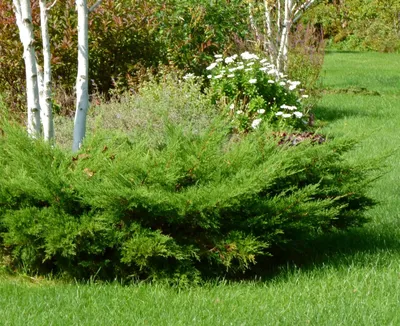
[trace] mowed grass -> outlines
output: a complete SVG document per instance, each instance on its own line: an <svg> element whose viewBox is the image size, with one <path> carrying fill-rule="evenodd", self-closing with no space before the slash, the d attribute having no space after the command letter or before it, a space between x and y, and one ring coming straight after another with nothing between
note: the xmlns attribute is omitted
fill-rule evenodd
<svg viewBox="0 0 400 326"><path fill-rule="evenodd" d="M400 143L400 55L369 53L336 53L328 53L325 60L323 85L328 89L315 112L327 132L336 136L361 139L359 146L347 156L349 160L363 160L391 153L386 162L388 173L376 182L371 192L381 203L368 213L371 220L365 227L323 238L313 244L314 249L295 266L289 265L267 280L236 283L218 282L204 286L180 290L161 285L142 284L127 286L116 284L69 284L26 277L12 277L0 273L0 325L342 325L400 325L400 154L397 150ZM363 90L359 93L345 92L347 88Z"/></svg>

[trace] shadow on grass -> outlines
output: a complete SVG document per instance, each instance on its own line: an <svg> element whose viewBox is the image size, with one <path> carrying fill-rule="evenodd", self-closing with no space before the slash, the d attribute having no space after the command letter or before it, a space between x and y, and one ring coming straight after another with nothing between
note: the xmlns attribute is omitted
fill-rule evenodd
<svg viewBox="0 0 400 326"><path fill-rule="evenodd" d="M328 122L345 119L345 118L354 117L359 117L368 115L369 114L362 111L362 110L350 109L345 109L337 107L333 108L332 106L323 106L319 105L312 111L316 118L323 121Z"/></svg>
<svg viewBox="0 0 400 326"><path fill-rule="evenodd" d="M260 279L266 281L280 276L285 272L300 268L303 270L312 270L321 266L340 267L346 265L353 264L368 265L371 261L364 255L379 255L383 252L389 253L400 252L400 236L394 232L398 227L392 224L382 224L382 225L370 227L369 226L351 229L347 231L339 231L332 233L323 235L290 250L285 250L275 253L277 258L272 257L259 262L251 272L247 273L246 278L251 279Z"/></svg>

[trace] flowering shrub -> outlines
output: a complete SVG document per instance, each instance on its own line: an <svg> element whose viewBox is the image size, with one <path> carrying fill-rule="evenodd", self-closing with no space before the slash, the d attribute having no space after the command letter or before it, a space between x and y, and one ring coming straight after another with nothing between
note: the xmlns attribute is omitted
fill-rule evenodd
<svg viewBox="0 0 400 326"><path fill-rule="evenodd" d="M257 127L264 121L273 126L284 128L288 127L302 129L306 124L306 112L302 109L301 100L308 97L297 90L300 82L287 79L285 75L279 72L273 64L269 63L267 59L260 59L257 55L247 52L225 58L221 55L215 55L216 60L206 68L209 72L208 77L210 81L210 89L213 95L213 101L226 107L231 116L234 129L240 132L246 132Z"/></svg>

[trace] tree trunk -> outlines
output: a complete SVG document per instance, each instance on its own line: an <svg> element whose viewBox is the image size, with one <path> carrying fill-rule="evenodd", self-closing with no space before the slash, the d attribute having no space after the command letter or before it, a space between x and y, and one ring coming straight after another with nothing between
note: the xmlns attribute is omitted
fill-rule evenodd
<svg viewBox="0 0 400 326"><path fill-rule="evenodd" d="M52 111L52 103L51 98L52 94L51 83L51 57L50 44L48 30L48 11L46 3L46 0L40 0L41 29L43 46L43 74L44 75L40 76L41 72L38 71L40 77L42 77L42 83L40 93L41 117L43 128L43 133L45 141L52 141L54 138L54 125Z"/></svg>
<svg viewBox="0 0 400 326"><path fill-rule="evenodd" d="M27 104L28 117L27 126L28 134L34 137L38 137L41 129L40 114L40 106L36 60L34 44L34 37L32 25L31 5L29 0L13 0L14 7L17 25L19 30L20 37L24 50L23 56L25 64L26 80Z"/></svg>
<svg viewBox="0 0 400 326"><path fill-rule="evenodd" d="M76 0L76 7L78 15L78 69L76 85L76 107L74 127L73 144L72 149L74 152L79 150L86 133L86 119L89 105L88 82L88 67L89 63L88 50L88 15L89 11L87 5L87 0Z"/></svg>

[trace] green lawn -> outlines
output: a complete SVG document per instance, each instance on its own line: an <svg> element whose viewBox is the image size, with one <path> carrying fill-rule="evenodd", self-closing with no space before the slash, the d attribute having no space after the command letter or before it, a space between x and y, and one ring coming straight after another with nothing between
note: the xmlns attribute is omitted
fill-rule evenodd
<svg viewBox="0 0 400 326"><path fill-rule="evenodd" d="M276 275L265 281L210 285L180 291L160 285L147 285L123 286L116 284L75 285L21 277L0 276L0 325L319 325L400 325L400 164L400 153L396 151L387 161L389 172L382 177L371 191L381 204L369 212L370 222L364 228L326 238L315 244L315 255L299 267L284 268ZM400 145L400 55L368 53L342 53L334 52L326 55L323 77L323 86L327 89L315 113L325 125L324 130L336 136L361 138L361 144L349 155L348 160L362 160L395 151Z"/></svg>

